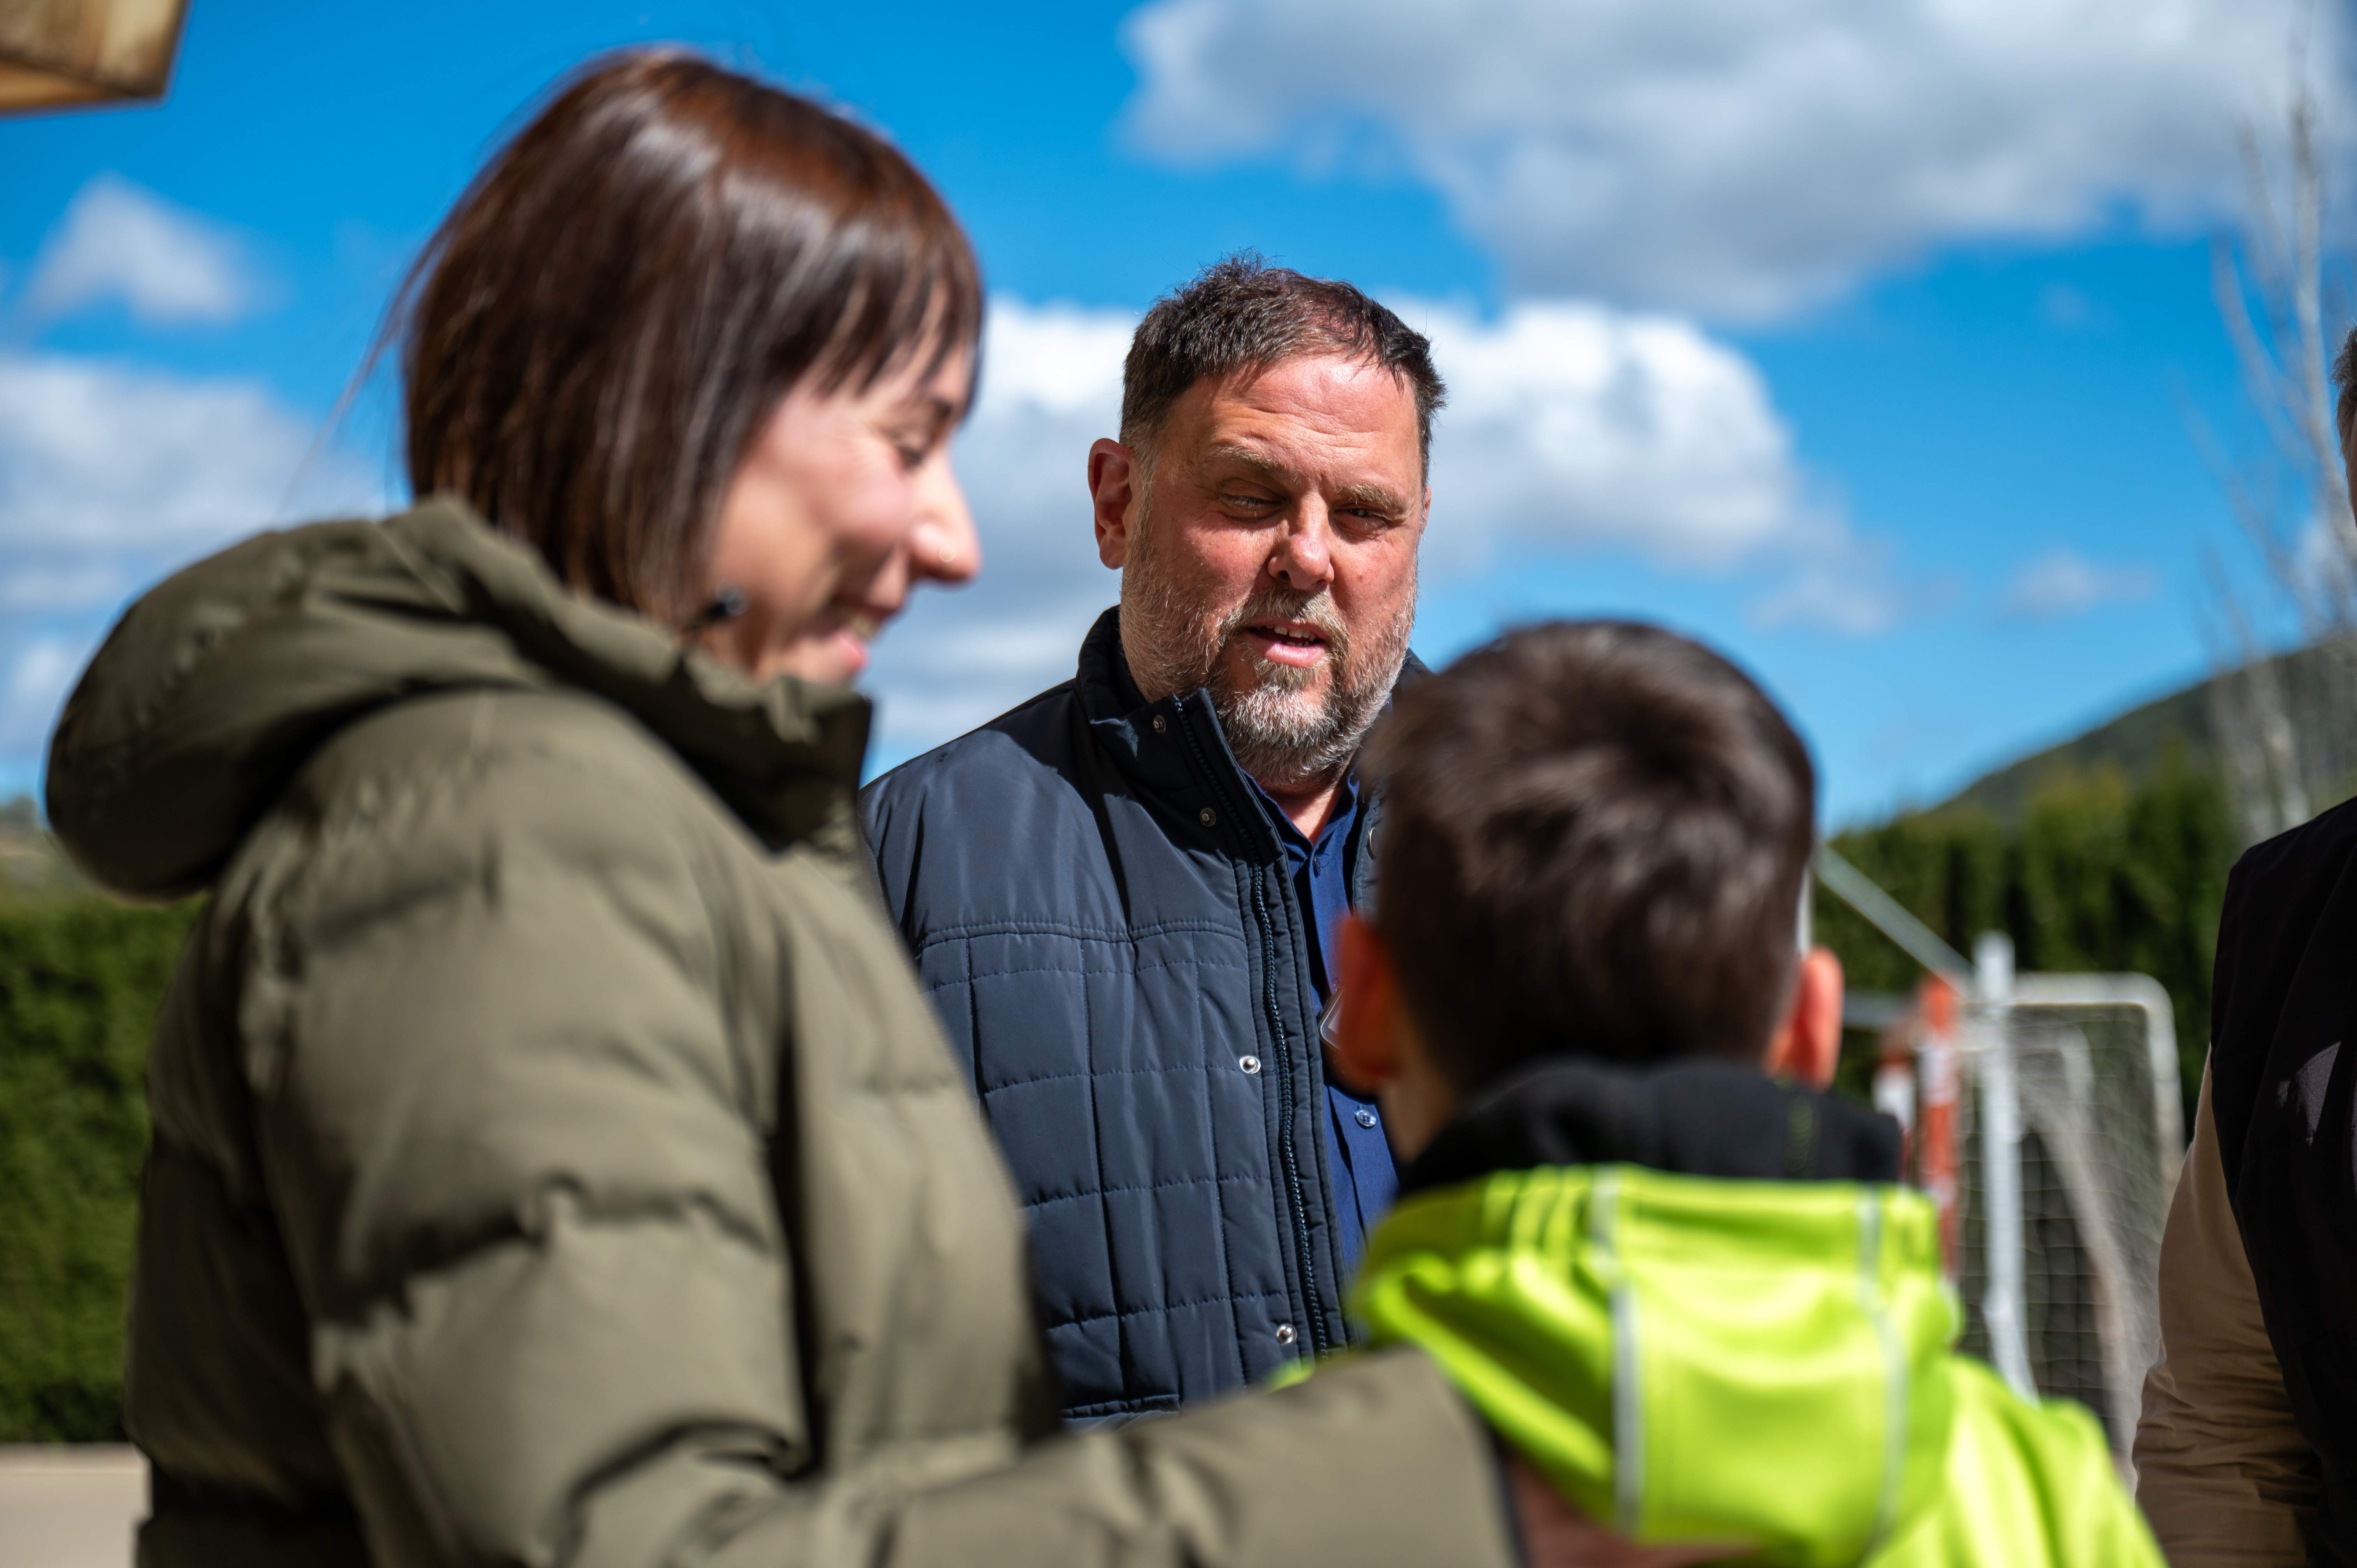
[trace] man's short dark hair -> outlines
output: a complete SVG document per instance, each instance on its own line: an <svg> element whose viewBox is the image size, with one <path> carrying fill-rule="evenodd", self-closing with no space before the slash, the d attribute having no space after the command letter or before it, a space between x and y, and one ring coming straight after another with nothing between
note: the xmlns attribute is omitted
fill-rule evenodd
<svg viewBox="0 0 2357 1568"><path fill-rule="evenodd" d="M1368 769L1384 791L1376 919L1409 1006L1443 1074L1467 1092L1536 1056L1561 1053L1635 1062L1711 1056L1756 1062L1770 1042L1794 981L1800 897L1814 846L1814 772L1804 745L1775 704L1733 663L1697 643L1649 625L1591 620L1542 625L1512 632L1403 691L1370 744Z"/></svg>
<svg viewBox="0 0 2357 1568"><path fill-rule="evenodd" d="M2357 327L2353 327L2346 337L2332 366L2331 379L2339 390L2336 412L2336 423L2340 449L2345 467L2352 459L2352 429L2357 429Z"/></svg>
<svg viewBox="0 0 2357 1568"><path fill-rule="evenodd" d="M1157 301L1140 322L1125 360L1120 439L1134 448L1145 448L1160 435L1173 407L1190 387L1207 378L1261 371L1306 353L1333 353L1363 360L1402 379L1415 397L1421 459L1428 475L1432 416L1445 400L1445 386L1432 361L1429 342L1387 308L1348 283L1317 278L1268 264L1250 252L1234 254L1205 269L1186 285Z"/></svg>

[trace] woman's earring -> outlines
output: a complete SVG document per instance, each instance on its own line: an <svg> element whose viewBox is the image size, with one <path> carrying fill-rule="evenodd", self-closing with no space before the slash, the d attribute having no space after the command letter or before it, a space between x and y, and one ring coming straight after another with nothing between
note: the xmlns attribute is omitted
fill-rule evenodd
<svg viewBox="0 0 2357 1568"><path fill-rule="evenodd" d="M730 586L722 586L709 604L681 628L680 639L683 644L715 626L737 618L745 612L746 602L741 591Z"/></svg>

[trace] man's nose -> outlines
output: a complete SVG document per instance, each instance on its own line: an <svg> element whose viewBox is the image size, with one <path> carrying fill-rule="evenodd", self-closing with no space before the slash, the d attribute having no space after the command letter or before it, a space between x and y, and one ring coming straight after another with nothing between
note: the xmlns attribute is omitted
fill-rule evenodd
<svg viewBox="0 0 2357 1568"><path fill-rule="evenodd" d="M1333 577L1330 516L1322 500L1313 495L1295 508L1271 553L1268 567L1271 575L1280 579L1298 592L1313 592L1328 585Z"/></svg>
<svg viewBox="0 0 2357 1568"><path fill-rule="evenodd" d="M983 560L978 534L968 503L951 464L945 458L930 466L920 482L919 521L911 535L911 570L916 578L951 585L967 582L978 573Z"/></svg>

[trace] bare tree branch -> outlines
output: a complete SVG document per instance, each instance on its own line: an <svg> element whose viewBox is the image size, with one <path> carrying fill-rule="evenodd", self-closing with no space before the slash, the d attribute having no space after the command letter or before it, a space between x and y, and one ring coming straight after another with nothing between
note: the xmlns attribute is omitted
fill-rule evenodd
<svg viewBox="0 0 2357 1568"><path fill-rule="evenodd" d="M2313 15L2302 11L2290 41L2289 91L2278 127L2267 134L2248 122L2234 133L2246 176L2246 212L2235 236L2221 236L2212 247L2212 292L2248 399L2273 460L2236 459L2206 420L2189 410L2187 424L2272 588L2276 609L2254 616L2214 553L2204 563L2213 610L2212 714L2213 734L2246 832L2257 838L2296 824L2320 793L2337 800L2357 779L2357 532L2339 438L2329 370L2341 315L2327 316L2328 274L2336 306L2346 307L2348 269L2328 255L2327 136L2309 66ZM2294 619L2304 651L2290 657L2270 651L2261 628L2281 621Z"/></svg>

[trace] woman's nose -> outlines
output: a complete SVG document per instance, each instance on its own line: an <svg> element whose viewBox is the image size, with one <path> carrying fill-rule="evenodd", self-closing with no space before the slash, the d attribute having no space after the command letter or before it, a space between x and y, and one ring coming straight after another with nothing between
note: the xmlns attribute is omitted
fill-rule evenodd
<svg viewBox="0 0 2357 1568"><path fill-rule="evenodd" d="M945 458L930 466L921 483L919 522L912 535L912 570L916 577L949 585L971 580L981 570L982 555L978 534L967 502L951 463Z"/></svg>

